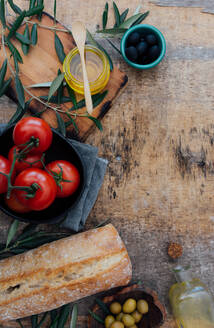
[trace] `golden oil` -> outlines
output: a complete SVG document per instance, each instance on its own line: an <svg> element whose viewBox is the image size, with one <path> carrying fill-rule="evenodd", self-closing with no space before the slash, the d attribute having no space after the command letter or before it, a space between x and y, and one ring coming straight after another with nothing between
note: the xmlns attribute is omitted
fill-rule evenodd
<svg viewBox="0 0 214 328"><path fill-rule="evenodd" d="M110 73L110 66L108 60L103 52L99 49L95 47L90 45L86 45L85 50L86 68L88 76L90 89L92 95L97 93L103 90L107 84L109 79ZM82 67L79 52L77 48L74 48L67 56L64 61L63 66L63 70L65 74L65 78L70 87L77 93L84 94L84 87L83 80Z"/></svg>
<svg viewBox="0 0 214 328"><path fill-rule="evenodd" d="M195 278L193 280L186 268L180 267L175 268L175 272L176 278L178 282L171 287L169 293L169 298L175 320L179 328L214 328L214 302L213 297L204 284L200 280Z"/></svg>

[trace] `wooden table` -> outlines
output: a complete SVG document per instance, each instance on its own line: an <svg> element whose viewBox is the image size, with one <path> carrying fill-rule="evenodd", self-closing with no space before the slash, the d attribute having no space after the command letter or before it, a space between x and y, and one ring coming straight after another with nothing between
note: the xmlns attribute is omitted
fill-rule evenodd
<svg viewBox="0 0 214 328"><path fill-rule="evenodd" d="M194 274L200 277L213 291L214 251L214 118L213 106L214 98L213 88L214 66L214 20L212 14L202 13L202 10L214 12L214 4L210 1L195 0L195 4L202 8L182 8L175 5L193 5L193 1L161 0L154 4L144 0L143 10L151 10L146 23L156 25L165 35L167 43L167 53L164 61L157 67L148 71L141 72L128 67L114 50L110 49L114 60L129 77L129 83L125 91L118 99L103 121L104 132L100 133L97 129L86 142L99 147L99 154L109 160L109 166L97 201L87 221L86 229L108 219L116 226L126 244L133 263L133 281L140 280L158 292L161 300L168 306L167 293L174 280L169 259L167 255L167 246L170 240L183 244L184 253L179 263L190 263ZM101 17L105 0L72 1L62 0L58 2L58 19L70 27L73 19L84 19L88 28L94 33L97 23L101 23ZM0 100L0 122L7 122L17 106L3 96ZM93 298L80 302L79 327L86 327L86 312ZM1 213L1 222L0 233L1 239L5 239L8 226L12 220ZM117 1L121 10L130 7L132 13L139 4L138 0ZM168 318L163 328L175 327L169 310ZM53 13L53 1L47 1L47 12ZM155 4L172 5L176 7L161 7ZM17 326L8 323L7 327Z"/></svg>

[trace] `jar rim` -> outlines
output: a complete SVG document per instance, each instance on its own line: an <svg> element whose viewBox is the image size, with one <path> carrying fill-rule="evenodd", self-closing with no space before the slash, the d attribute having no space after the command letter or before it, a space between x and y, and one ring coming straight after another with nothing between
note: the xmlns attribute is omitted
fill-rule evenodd
<svg viewBox="0 0 214 328"><path fill-rule="evenodd" d="M95 54L102 60L103 66L102 72L95 81L91 82L89 82L89 85L96 87L96 86L99 82L99 81L103 79L106 73L108 62L106 57L104 53L98 48L92 45L88 45L85 45L85 49L94 53ZM75 55L79 54L79 51L77 47L75 47L69 52L65 59L64 65L63 66L63 70L65 73L65 74L69 75L69 80L70 80L76 84L81 86L83 85L83 81L81 81L75 78L73 74L71 73L70 68L70 64Z"/></svg>

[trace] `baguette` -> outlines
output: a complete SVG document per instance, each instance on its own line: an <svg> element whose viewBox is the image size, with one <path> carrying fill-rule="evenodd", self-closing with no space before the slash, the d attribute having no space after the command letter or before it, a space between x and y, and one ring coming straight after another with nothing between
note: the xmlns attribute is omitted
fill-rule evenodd
<svg viewBox="0 0 214 328"><path fill-rule="evenodd" d="M118 286L125 285L130 281L132 272L131 263L126 249L116 229L110 224L104 227L77 234L42 246L36 249L0 261L0 322L12 320L48 311L87 296Z"/></svg>

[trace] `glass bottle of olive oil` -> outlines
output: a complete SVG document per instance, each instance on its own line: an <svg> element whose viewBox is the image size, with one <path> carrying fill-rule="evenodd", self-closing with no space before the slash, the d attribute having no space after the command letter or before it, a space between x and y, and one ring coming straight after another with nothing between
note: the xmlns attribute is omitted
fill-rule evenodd
<svg viewBox="0 0 214 328"><path fill-rule="evenodd" d="M174 269L177 282L170 288L169 295L170 303L172 307L174 317L178 327L181 328L214 328L214 301L213 297L204 284L198 279L191 277L190 272L185 267L178 266Z"/></svg>

